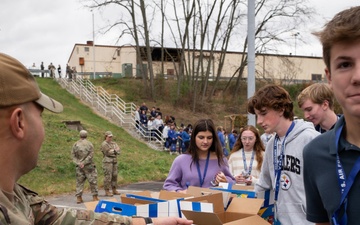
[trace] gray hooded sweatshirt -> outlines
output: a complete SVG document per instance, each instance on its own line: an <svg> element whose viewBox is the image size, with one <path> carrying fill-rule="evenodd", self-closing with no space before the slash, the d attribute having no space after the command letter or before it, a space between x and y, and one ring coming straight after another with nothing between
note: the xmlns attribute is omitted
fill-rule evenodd
<svg viewBox="0 0 360 225"><path fill-rule="evenodd" d="M299 225L314 224L306 221L306 203L303 179L303 150L304 146L317 136L320 134L314 129L314 125L301 119L294 121L295 125L292 131L288 135L285 140L283 168L281 173L277 206L277 217L282 225ZM266 147L264 159L259 180L255 186L256 193L267 190L275 190L276 184L274 165L273 161L275 134L269 141ZM277 150L277 155L279 156L281 152L281 145L283 139L277 141L278 145Z"/></svg>

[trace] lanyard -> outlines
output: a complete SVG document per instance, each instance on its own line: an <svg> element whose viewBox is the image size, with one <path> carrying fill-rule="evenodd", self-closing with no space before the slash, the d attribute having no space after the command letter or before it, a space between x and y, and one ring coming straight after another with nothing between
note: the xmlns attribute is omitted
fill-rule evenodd
<svg viewBox="0 0 360 225"><path fill-rule="evenodd" d="M335 133L336 137L335 139L336 143L337 154L336 155L336 170L338 177L338 182L341 194L341 198L340 203L338 207L334 212L332 216L332 223L335 225L346 225L347 223L347 197L348 193L352 186L356 176L360 170L360 156L357 160L350 173L348 178L346 178L346 175L343 167L340 160L339 153L338 155L339 146L338 146L343 126L342 126L337 129ZM338 221L339 217L339 214L342 206L344 206L344 211L343 216L342 216L340 221Z"/></svg>
<svg viewBox="0 0 360 225"><path fill-rule="evenodd" d="M200 183L200 187L202 187L205 179L208 167L209 160L210 156L210 150L208 150L207 159L206 157L206 162L204 170L203 177L201 177L201 174L199 162L196 163L198 174Z"/></svg>
<svg viewBox="0 0 360 225"><path fill-rule="evenodd" d="M283 163L285 147L286 138L288 135L293 129L295 125L295 124L293 121L292 123L288 130L287 131L281 146L280 156L279 157L279 161L277 156L278 140L280 140L279 135L278 137L277 133L274 142L274 144L273 158L275 177L276 181L275 188L275 201L277 201L278 197L279 190L280 184L280 180L281 172L283 167Z"/></svg>
<svg viewBox="0 0 360 225"><path fill-rule="evenodd" d="M247 165L245 153L244 149L243 148L242 153L243 159L244 169L247 175L251 175L253 160L254 162L254 152L256 151L252 150L252 154L250 162L249 168L248 170Z"/></svg>

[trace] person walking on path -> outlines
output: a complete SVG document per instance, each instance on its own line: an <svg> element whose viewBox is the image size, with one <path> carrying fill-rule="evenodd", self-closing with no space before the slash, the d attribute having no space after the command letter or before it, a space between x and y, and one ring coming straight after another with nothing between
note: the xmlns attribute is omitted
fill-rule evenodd
<svg viewBox="0 0 360 225"><path fill-rule="evenodd" d="M93 144L87 140L87 130L81 130L79 134L81 138L73 145L72 150L72 159L76 166L76 195L78 204L83 202L82 196L85 180L87 179L90 185L91 192L93 197L93 201L99 201L98 196L97 173L96 165L93 161L94 149Z"/></svg>
<svg viewBox="0 0 360 225"><path fill-rule="evenodd" d="M117 191L117 187L118 169L117 156L120 155L120 149L116 142L112 141L113 135L111 131L106 131L105 134L105 139L102 143L101 146L101 150L103 154L103 162L102 160L104 175L104 182L105 196L110 196L117 195L121 194ZM112 193L111 194L110 189L112 189Z"/></svg>
<svg viewBox="0 0 360 225"><path fill-rule="evenodd" d="M58 65L57 71L58 71L59 78L62 78L62 73L61 75L62 72L61 65Z"/></svg>

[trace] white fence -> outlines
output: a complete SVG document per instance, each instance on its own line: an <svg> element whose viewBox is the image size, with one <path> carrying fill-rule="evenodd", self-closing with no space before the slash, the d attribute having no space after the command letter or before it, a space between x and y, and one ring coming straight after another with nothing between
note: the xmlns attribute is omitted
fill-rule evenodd
<svg viewBox="0 0 360 225"><path fill-rule="evenodd" d="M97 112L106 117L113 123L121 127L133 136L144 141L152 148L156 150L163 150L164 140L161 136L161 132L151 132L147 130L147 128L140 125L136 126L134 115L135 115L136 105L133 103L127 103L115 94L110 94L101 87L94 86L90 80L76 77L78 78L70 80L63 78L57 78L58 83L70 93L78 97L81 101L95 109Z"/></svg>

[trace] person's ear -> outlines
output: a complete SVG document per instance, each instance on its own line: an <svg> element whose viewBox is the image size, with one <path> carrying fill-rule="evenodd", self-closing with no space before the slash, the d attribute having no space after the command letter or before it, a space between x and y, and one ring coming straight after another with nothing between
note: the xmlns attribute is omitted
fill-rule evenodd
<svg viewBox="0 0 360 225"><path fill-rule="evenodd" d="M329 104L328 100L324 100L324 101L321 105L321 106L324 111L329 108Z"/></svg>
<svg viewBox="0 0 360 225"><path fill-rule="evenodd" d="M17 108L13 110L10 117L10 123L11 131L14 137L20 139L24 137L25 123L25 119L24 110L21 108Z"/></svg>
<svg viewBox="0 0 360 225"><path fill-rule="evenodd" d="M325 68L325 72L327 80L329 85L331 86L332 80L331 73L329 69L327 68Z"/></svg>

